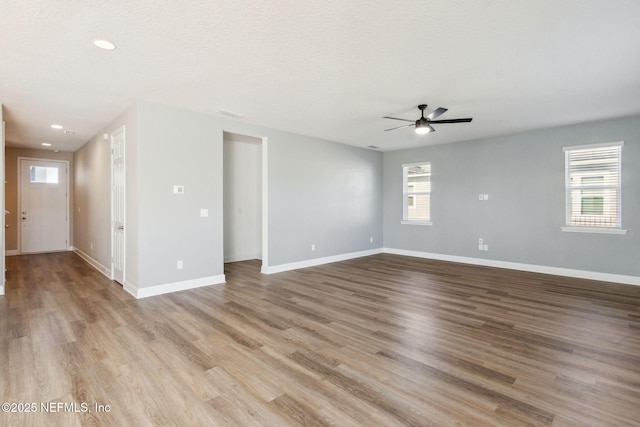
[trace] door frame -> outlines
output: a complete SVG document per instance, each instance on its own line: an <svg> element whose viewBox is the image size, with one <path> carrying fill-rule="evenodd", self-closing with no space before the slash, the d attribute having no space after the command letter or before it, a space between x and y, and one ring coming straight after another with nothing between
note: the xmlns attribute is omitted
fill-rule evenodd
<svg viewBox="0 0 640 427"><path fill-rule="evenodd" d="M269 221L268 214L269 210L268 181L268 138L264 136L260 138L262 140L261 149L261 174L262 172L261 181L262 186L261 191L262 200L261 201L262 219L261 230L262 234L261 238L262 248L262 256L261 273L265 273L269 267L269 259L268 248L269 250L268 237Z"/></svg>
<svg viewBox="0 0 640 427"><path fill-rule="evenodd" d="M2 185L0 188L0 198L2 206L2 211L3 211L1 220L2 236L2 250L0 268L2 278L0 282L0 296L5 295L6 271L6 191L6 181L5 164L6 160L5 151L5 123L3 119L2 109L3 107L0 102L0 121L2 125L2 129L0 131L0 167L2 168L0 172L0 178Z"/></svg>
<svg viewBox="0 0 640 427"><path fill-rule="evenodd" d="M269 222L268 213L269 209L268 182L268 137L254 134L250 132L227 129L223 129L221 133L223 165L223 178L224 176L224 132L246 136L260 140L261 172L261 266L261 273L266 274L269 268L269 244L268 240L269 236L268 230ZM225 256L224 249L224 236L222 242L222 267L224 272L224 260ZM224 218L224 206L221 215L222 213L223 223L223 234L225 229ZM223 201L224 199L224 184L223 186Z"/></svg>
<svg viewBox="0 0 640 427"><path fill-rule="evenodd" d="M124 244L122 250L123 257L122 264L122 286L125 287L126 279L126 237L127 233L126 222L126 192L127 188L126 183L126 132L125 125L122 125L113 132L108 135L110 146L110 198L111 208L110 229L111 251L110 279L115 281L115 268L114 263L115 251L114 226L115 218L114 211L115 207L114 200L115 195L114 188L114 140L117 135L122 134L124 139L123 162L124 166L123 171L123 206L125 227L123 231L123 240Z"/></svg>
<svg viewBox="0 0 640 427"><path fill-rule="evenodd" d="M17 161L17 209L18 207L17 218L21 218L22 206L22 160L65 163L67 178L66 193L66 250L69 251L73 250L70 244L70 183L70 162L66 160L41 158L18 156ZM20 225L20 221L18 220L17 232L17 250L18 254L22 254L22 244L21 240L22 234L22 228Z"/></svg>

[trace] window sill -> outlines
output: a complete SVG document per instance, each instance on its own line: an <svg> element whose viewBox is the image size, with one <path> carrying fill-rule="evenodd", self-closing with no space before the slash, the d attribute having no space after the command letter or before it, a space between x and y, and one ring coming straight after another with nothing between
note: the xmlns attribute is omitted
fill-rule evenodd
<svg viewBox="0 0 640 427"><path fill-rule="evenodd" d="M584 227L566 226L560 228L564 232L592 233L605 234L618 234L623 235L627 233L627 229L613 228L606 228L588 227Z"/></svg>
<svg viewBox="0 0 640 427"><path fill-rule="evenodd" d="M402 219L401 224L408 225L432 225L432 222L428 221L414 221L416 220L411 221L407 220L403 220Z"/></svg>

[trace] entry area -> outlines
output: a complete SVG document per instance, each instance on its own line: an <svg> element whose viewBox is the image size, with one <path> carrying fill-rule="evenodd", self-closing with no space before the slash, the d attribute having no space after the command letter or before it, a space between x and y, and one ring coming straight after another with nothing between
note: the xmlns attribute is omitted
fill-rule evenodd
<svg viewBox="0 0 640 427"><path fill-rule="evenodd" d="M69 225L68 220L68 162L60 161L24 158L19 158L19 165L19 252L25 254L62 251L68 250Z"/></svg>

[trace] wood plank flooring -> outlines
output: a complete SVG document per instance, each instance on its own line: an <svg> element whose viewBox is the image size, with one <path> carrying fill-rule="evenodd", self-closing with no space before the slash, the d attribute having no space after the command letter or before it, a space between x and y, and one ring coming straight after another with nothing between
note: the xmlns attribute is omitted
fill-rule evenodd
<svg viewBox="0 0 640 427"><path fill-rule="evenodd" d="M410 258L384 254L269 276L259 274L258 260L226 265L227 284L136 300L72 253L53 254L9 257L6 295L0 299L0 401L19 405L36 403L35 413L0 412L0 425L10 426L149 426L153 425L198 426L508 426L531 425L572 426L640 426L640 287Z"/></svg>

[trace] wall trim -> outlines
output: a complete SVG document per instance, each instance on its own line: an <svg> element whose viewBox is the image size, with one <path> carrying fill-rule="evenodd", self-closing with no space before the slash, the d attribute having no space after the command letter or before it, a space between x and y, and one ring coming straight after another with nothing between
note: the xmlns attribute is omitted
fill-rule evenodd
<svg viewBox="0 0 640 427"><path fill-rule="evenodd" d="M140 288L129 282L125 282L124 290L132 295L137 299L160 295L170 293L207 286L221 284L226 282L225 274L220 274L222 275L210 276L183 281L164 284Z"/></svg>
<svg viewBox="0 0 640 427"><path fill-rule="evenodd" d="M252 260L260 259L260 257L257 252L252 254L244 254L233 256L225 256L224 259L224 263L235 262L245 261Z"/></svg>
<svg viewBox="0 0 640 427"><path fill-rule="evenodd" d="M111 269L106 267L96 260L81 250L75 247L71 247L71 250L105 276L110 280L114 280L111 276Z"/></svg>
<svg viewBox="0 0 640 427"><path fill-rule="evenodd" d="M519 263L495 260L432 253L399 249L384 247L383 253L430 259L455 262L516 270L578 278L610 282L640 286L640 277L635 276L615 274L546 266Z"/></svg>
<svg viewBox="0 0 640 427"><path fill-rule="evenodd" d="M332 256L307 260L296 262L271 266L267 266L263 265L261 269L261 273L266 274L271 274L310 267L336 262L357 258L383 253L383 248L377 248L377 249L355 252Z"/></svg>
<svg viewBox="0 0 640 427"><path fill-rule="evenodd" d="M123 285L123 289L128 293L136 298L137 298L137 289L138 289L136 285L126 280L126 278L125 277L125 282Z"/></svg>
<svg viewBox="0 0 640 427"><path fill-rule="evenodd" d="M17 256L19 254L17 249L13 249L15 250L6 250L5 252L5 256Z"/></svg>

